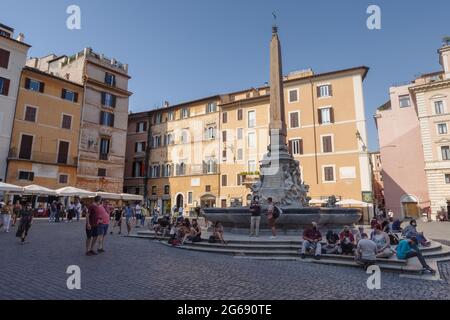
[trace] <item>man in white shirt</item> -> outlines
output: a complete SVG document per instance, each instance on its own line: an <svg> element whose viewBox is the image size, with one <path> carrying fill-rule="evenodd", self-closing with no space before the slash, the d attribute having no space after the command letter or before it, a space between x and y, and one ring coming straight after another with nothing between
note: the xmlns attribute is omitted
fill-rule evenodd
<svg viewBox="0 0 450 320"><path fill-rule="evenodd" d="M361 239L358 243L355 257L355 261L366 268L371 265L375 264L376 260L377 250L377 246L375 242L369 239L368 238L368 234L364 233L361 235Z"/></svg>
<svg viewBox="0 0 450 320"><path fill-rule="evenodd" d="M82 209L82 206L79 199L76 199L75 201L74 208L76 216L77 221L79 221Z"/></svg>

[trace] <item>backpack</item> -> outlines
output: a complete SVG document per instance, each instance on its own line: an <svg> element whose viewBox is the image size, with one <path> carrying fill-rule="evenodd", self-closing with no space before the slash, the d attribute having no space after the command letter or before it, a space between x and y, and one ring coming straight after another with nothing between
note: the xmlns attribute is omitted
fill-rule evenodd
<svg viewBox="0 0 450 320"><path fill-rule="evenodd" d="M275 219L279 218L282 213L281 207L280 209L278 206L274 206L274 210L272 215L274 219Z"/></svg>

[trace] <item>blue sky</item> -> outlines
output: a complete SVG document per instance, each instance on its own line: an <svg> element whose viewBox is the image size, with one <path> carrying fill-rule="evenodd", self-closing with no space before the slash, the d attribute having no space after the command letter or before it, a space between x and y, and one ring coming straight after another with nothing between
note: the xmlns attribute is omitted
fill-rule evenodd
<svg viewBox="0 0 450 320"><path fill-rule="evenodd" d="M269 45L273 11L277 12L283 51L284 73L311 67L317 73L367 64L371 69L364 85L370 150L378 149L377 135L373 117L376 108L388 99L388 89L391 85L411 80L417 74L439 70L437 51L443 36L450 35L450 0L411 1L321 0L311 1L289 0L166 0L162 1L142 0L42 0L38 1L12 0L1 0L0 21L25 34L27 42L33 45L30 56L42 56L49 53L72 54L87 46L130 65L130 90L134 92L130 102L130 109L135 112L155 107L167 99L172 104L211 95L263 85L269 76ZM382 15L382 30L368 30L366 26L366 8L372 4L380 5ZM67 30L66 25L66 8L73 4L80 5L82 16L81 30Z"/></svg>

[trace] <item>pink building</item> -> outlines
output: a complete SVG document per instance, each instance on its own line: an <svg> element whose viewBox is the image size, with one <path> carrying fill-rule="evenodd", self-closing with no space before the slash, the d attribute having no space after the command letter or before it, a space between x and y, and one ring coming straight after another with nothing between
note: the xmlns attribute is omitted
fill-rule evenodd
<svg viewBox="0 0 450 320"><path fill-rule="evenodd" d="M415 104L410 95L409 88L415 84L411 84L390 88L390 101L378 108L375 117L378 133L382 165L382 177L384 185L384 193L386 205L386 209L391 209L397 218L409 217L419 218L423 209L430 206L427 183L425 172L425 166L420 127Z"/></svg>

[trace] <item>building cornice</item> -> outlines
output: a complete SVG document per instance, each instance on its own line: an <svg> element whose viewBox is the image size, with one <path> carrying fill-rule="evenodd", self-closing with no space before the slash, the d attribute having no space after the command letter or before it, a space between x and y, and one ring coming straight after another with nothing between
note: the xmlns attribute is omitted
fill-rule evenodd
<svg viewBox="0 0 450 320"><path fill-rule="evenodd" d="M414 86L409 88L409 91L415 94L418 93L426 92L427 91L441 89L450 87L450 79L446 80L438 81L420 85Z"/></svg>
<svg viewBox="0 0 450 320"><path fill-rule="evenodd" d="M86 76L85 80L87 85L89 84L94 85L100 87L109 91L113 91L118 94L124 96L128 97L132 95L133 93L129 91L112 86L92 78Z"/></svg>

